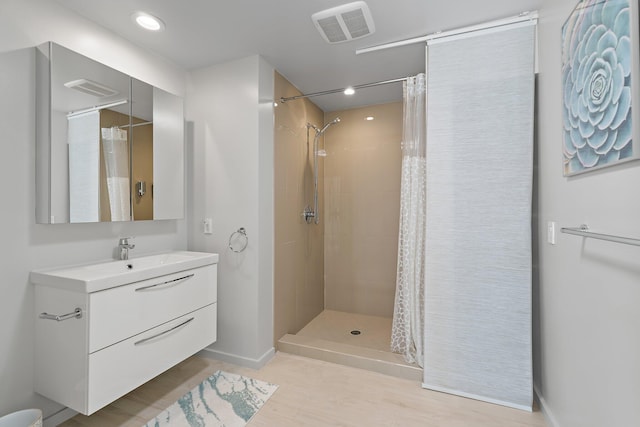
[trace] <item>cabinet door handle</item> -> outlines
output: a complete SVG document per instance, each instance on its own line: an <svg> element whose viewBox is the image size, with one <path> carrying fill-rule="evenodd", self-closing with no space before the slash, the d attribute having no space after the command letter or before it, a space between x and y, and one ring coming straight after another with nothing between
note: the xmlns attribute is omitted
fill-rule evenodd
<svg viewBox="0 0 640 427"><path fill-rule="evenodd" d="M196 274L192 272L192 274L182 277L171 280L156 284L142 287L135 289L136 292L141 291L152 290L158 287L167 285L172 286L176 285L187 280L191 278Z"/></svg>
<svg viewBox="0 0 640 427"><path fill-rule="evenodd" d="M191 318L169 329L152 336L147 338L145 338L134 343L135 346L140 345L144 343L162 336L178 329L186 325L195 319L194 317Z"/></svg>

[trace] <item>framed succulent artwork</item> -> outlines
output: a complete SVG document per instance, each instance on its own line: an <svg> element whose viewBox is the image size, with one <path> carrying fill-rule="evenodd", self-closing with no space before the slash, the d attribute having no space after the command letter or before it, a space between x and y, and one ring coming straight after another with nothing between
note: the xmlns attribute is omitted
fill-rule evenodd
<svg viewBox="0 0 640 427"><path fill-rule="evenodd" d="M562 27L563 142L563 164L565 177L614 165L640 158L640 145L637 141L635 129L640 123L634 123L632 112L638 105L638 82L637 1L633 0L581 0Z"/></svg>

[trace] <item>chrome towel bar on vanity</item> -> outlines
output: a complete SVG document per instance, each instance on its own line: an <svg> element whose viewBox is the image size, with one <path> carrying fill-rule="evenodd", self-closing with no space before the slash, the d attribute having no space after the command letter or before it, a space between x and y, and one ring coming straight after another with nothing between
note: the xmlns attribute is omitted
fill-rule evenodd
<svg viewBox="0 0 640 427"><path fill-rule="evenodd" d="M44 312L39 315L39 319L51 320L59 321L58 322L74 318L78 319L82 318L82 309L78 307L73 312L61 315L47 314L49 313Z"/></svg>

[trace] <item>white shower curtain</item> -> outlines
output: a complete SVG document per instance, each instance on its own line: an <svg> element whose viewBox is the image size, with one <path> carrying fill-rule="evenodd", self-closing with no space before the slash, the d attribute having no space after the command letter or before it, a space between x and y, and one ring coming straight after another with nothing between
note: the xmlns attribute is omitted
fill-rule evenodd
<svg viewBox="0 0 640 427"><path fill-rule="evenodd" d="M396 291L393 321L391 351L405 355L405 361L423 366L424 294L426 187L426 78L424 73L408 79L404 86L404 109L402 151L401 202Z"/></svg>
<svg viewBox="0 0 640 427"><path fill-rule="evenodd" d="M111 221L125 221L131 219L130 210L129 158L128 154L127 131L114 127L101 129L104 159L105 159L107 187L108 191L111 217Z"/></svg>

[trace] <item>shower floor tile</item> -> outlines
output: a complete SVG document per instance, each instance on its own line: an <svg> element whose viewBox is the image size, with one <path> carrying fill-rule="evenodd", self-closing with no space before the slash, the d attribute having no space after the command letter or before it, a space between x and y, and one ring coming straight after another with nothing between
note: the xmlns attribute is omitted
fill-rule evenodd
<svg viewBox="0 0 640 427"><path fill-rule="evenodd" d="M309 338L313 338L372 349L381 351L390 352L391 331L392 319L383 317L372 316L342 312L330 310L324 310L300 331L295 335ZM350 333L355 330L361 331L360 335L354 335Z"/></svg>
<svg viewBox="0 0 640 427"><path fill-rule="evenodd" d="M287 334L278 341L278 350L289 353L339 364L377 372L414 381L422 381L422 370L417 365L405 363L404 356L390 352L390 341L392 320L388 318L348 313L330 310L325 310L295 335ZM350 334L354 329L362 332L357 335Z"/></svg>

